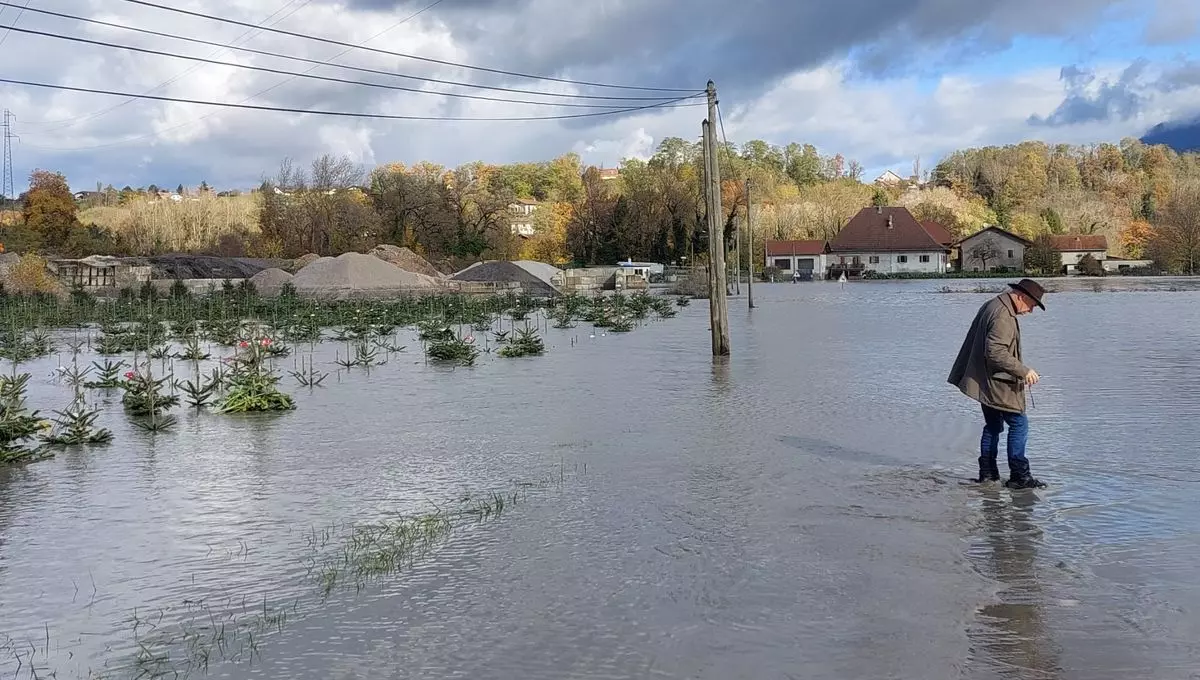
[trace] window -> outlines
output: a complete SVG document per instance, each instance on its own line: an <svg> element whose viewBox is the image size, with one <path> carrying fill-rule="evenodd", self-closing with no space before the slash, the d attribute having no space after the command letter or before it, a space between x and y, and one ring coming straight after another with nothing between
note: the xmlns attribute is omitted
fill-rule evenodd
<svg viewBox="0 0 1200 680"><path fill-rule="evenodd" d="M879 256L869 256L868 259L869 264L878 264L879 262Z"/></svg>
<svg viewBox="0 0 1200 680"><path fill-rule="evenodd" d="M920 255L919 258L919 262L923 263L927 263L931 260L929 255Z"/></svg>
<svg viewBox="0 0 1200 680"><path fill-rule="evenodd" d="M900 263L907 263L908 259L907 255L900 255L898 256L897 257L897 262Z"/></svg>
<svg viewBox="0 0 1200 680"><path fill-rule="evenodd" d="M1010 249L1007 252L1007 258L1009 259L1013 259L1014 257L1014 250Z"/></svg>
<svg viewBox="0 0 1200 680"><path fill-rule="evenodd" d="M786 258L779 258L774 260L774 266L779 269L784 270L791 270L791 263L790 259Z"/></svg>
<svg viewBox="0 0 1200 680"><path fill-rule="evenodd" d="M853 256L852 259L852 265L856 266L861 265L861 260L860 256Z"/></svg>

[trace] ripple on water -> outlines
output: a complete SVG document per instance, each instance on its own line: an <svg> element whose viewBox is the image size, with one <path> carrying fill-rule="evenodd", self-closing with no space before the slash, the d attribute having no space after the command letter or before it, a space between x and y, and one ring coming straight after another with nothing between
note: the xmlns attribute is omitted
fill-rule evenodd
<svg viewBox="0 0 1200 680"><path fill-rule="evenodd" d="M102 421L118 435L114 445L0 473L0 606L9 635L37 640L49 622L57 677L84 677L87 667L129 657L132 609L183 625L201 601L219 611L300 604L287 625L263 638L254 663L213 664L212 677L359 678L766 677L1183 678L1195 656L1197 595L1196 495L1200 310L1195 293L1056 293L1051 311L1022 321L1027 360L1045 376L1034 392L1030 457L1051 488L1025 494L958 484L974 472L980 415L944 378L972 315L988 295L936 295L940 282L762 286L753 314L731 303L732 359L715 369L708 355L707 313L701 304L627 335L548 330L549 354L527 363L484 359L475 369L448 371L424 365L416 351L371 372L337 376L319 391L295 390L300 409L277 419L239 419L184 412L178 429L152 438L131 429L110 397ZM406 512L558 469L588 467L578 483L520 504L501 520L467 528L398 577L322 599L305 577L310 543L332 528ZM65 387L38 378L29 399L45 412L65 405ZM330 361L337 346L320 347L316 361ZM49 374L50 362L30 365L35 375Z"/></svg>

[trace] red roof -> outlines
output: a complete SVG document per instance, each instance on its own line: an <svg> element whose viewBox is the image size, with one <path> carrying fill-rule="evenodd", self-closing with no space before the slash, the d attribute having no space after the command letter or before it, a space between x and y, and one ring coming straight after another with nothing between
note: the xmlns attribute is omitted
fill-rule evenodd
<svg viewBox="0 0 1200 680"><path fill-rule="evenodd" d="M766 257L795 255L808 256L814 256L828 252L828 243L823 240L766 240Z"/></svg>
<svg viewBox="0 0 1200 680"><path fill-rule="evenodd" d="M1064 234L1066 235L1050 235L1050 241L1054 250L1061 252L1088 252L1107 251L1108 247L1106 235L1096 235Z"/></svg>
<svg viewBox="0 0 1200 680"><path fill-rule="evenodd" d="M950 246L954 241L954 237L946 227L935 221L929 220L925 220L920 223L934 240L938 243L945 246Z"/></svg>
<svg viewBox="0 0 1200 680"><path fill-rule="evenodd" d="M948 247L940 243L903 207L867 207L853 217L830 244L831 252L946 252Z"/></svg>

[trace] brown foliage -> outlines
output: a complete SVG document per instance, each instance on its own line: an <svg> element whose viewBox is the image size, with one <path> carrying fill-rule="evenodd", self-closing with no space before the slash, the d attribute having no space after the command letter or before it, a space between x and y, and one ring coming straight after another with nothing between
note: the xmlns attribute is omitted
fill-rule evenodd
<svg viewBox="0 0 1200 680"><path fill-rule="evenodd" d="M40 294L65 295L66 291L62 284L49 272L46 260L37 254L27 254L22 256L17 263L8 268L4 280L4 287L7 292L24 295Z"/></svg>
<svg viewBox="0 0 1200 680"><path fill-rule="evenodd" d="M76 206L66 178L62 174L39 169L33 171L30 176L30 188L24 197L22 213L25 225L41 233L44 242L48 244L60 244L65 242L70 230L76 223Z"/></svg>

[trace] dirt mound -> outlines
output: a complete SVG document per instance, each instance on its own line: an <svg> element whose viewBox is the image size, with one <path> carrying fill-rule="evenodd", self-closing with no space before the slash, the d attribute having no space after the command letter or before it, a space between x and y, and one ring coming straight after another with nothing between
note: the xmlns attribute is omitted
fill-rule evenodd
<svg viewBox="0 0 1200 680"><path fill-rule="evenodd" d="M442 288L441 281L432 277L408 271L374 256L352 252L343 254L335 258L325 257L317 259L298 271L293 280L297 293L310 297L340 299L369 297L373 298L388 297L409 294L428 294L440 292Z"/></svg>
<svg viewBox="0 0 1200 680"><path fill-rule="evenodd" d="M249 279L254 286L259 295L265 297L275 297L280 294L284 285L293 281L293 275L279 268L269 268L260 272Z"/></svg>
<svg viewBox="0 0 1200 680"><path fill-rule="evenodd" d="M477 263L457 273L452 277L453 281L492 283L518 283L522 291L532 295L550 297L558 295L559 291L548 281L544 280L524 267L513 262L507 261L490 261Z"/></svg>
<svg viewBox="0 0 1200 680"><path fill-rule="evenodd" d="M400 247L387 244L383 244L374 248L370 254L410 272L421 274L436 278L444 278L444 275L425 259L407 247Z"/></svg>
<svg viewBox="0 0 1200 680"><path fill-rule="evenodd" d="M291 272L296 273L301 269L321 258L321 256L312 253L308 253L293 260L289 268Z"/></svg>

